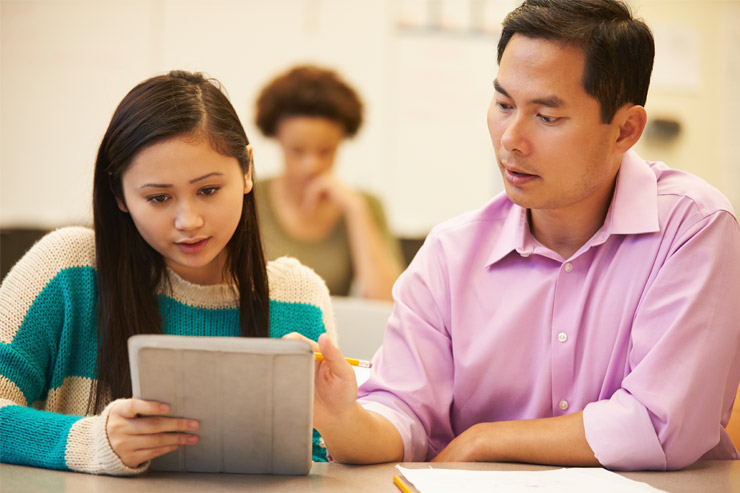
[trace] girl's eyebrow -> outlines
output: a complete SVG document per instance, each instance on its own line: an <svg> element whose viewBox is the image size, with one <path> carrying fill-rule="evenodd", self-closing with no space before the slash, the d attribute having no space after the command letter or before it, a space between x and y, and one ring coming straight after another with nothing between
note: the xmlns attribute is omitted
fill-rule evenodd
<svg viewBox="0 0 740 493"><path fill-rule="evenodd" d="M190 180L189 184L192 184L210 177L213 176L223 176L223 173L219 172L212 172L197 178Z"/></svg>
<svg viewBox="0 0 740 493"><path fill-rule="evenodd" d="M188 182L191 184L198 182L213 176L223 176L223 173L219 172L212 172L207 174L193 179ZM140 189L149 188L147 187L156 188L170 188L174 185L170 184L147 183L139 187Z"/></svg>

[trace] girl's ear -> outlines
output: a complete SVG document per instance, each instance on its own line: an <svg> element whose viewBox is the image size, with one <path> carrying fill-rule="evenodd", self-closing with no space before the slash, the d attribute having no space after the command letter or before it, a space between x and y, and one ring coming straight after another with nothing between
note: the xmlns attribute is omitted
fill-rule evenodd
<svg viewBox="0 0 740 493"><path fill-rule="evenodd" d="M253 163L253 150L251 145L247 145L247 150L249 157L249 161L248 170L244 176L244 195L250 193L253 187L252 173Z"/></svg>
<svg viewBox="0 0 740 493"><path fill-rule="evenodd" d="M129 213L129 212L126 206L125 202L122 197L119 197L116 193L115 197L119 210L120 210L125 213Z"/></svg>

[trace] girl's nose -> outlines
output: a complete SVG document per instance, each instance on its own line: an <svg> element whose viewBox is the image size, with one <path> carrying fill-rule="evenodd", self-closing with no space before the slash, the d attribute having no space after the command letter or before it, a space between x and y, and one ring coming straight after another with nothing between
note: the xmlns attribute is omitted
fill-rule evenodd
<svg viewBox="0 0 740 493"><path fill-rule="evenodd" d="M175 220L175 227L179 230L188 231L200 228L203 224L203 217L193 205L189 203L183 203L179 208Z"/></svg>

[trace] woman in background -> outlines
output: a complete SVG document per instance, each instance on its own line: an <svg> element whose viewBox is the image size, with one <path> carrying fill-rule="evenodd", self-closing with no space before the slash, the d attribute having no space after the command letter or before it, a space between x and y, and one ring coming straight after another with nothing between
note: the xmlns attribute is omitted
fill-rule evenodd
<svg viewBox="0 0 740 493"><path fill-rule="evenodd" d="M352 188L340 180L333 172L337 150L344 140L356 134L362 122L362 104L356 92L334 72L314 66L299 66L275 78L262 91L256 103L256 123L265 136L274 137L282 147L284 162L282 173L255 186L267 258L291 255L316 271L326 282L332 295L349 295L351 290L364 297L391 300L391 287L401 271L401 253L398 243L387 227L381 202L372 195Z"/></svg>
<svg viewBox="0 0 740 493"><path fill-rule="evenodd" d="M99 149L95 167L93 198L94 231L83 227L62 228L45 236L14 266L0 286L0 462L48 468L128 476L146 470L150 459L198 442L197 420L165 417L167 404L132 398L127 341L131 335L153 333L199 336L280 337L294 331L314 340L325 331L333 336L333 321L327 287L317 275L294 259L264 260L252 186L252 148L232 106L220 88L200 74L178 71L146 80L132 89L117 107ZM314 431L314 460L325 460L325 451Z"/></svg>

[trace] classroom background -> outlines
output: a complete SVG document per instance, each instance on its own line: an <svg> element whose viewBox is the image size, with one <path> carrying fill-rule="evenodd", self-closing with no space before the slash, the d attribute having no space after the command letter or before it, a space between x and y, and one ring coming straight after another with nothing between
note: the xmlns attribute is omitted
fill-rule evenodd
<svg viewBox="0 0 740 493"><path fill-rule="evenodd" d="M382 198L392 231L414 249L434 224L483 204L503 189L486 125L486 113L496 72L496 46L503 16L519 4L519 0L113 0L0 0L0 258L0 275L4 275L19 254L44 231L69 224L91 224L92 174L97 147L118 101L139 81L175 68L205 72L223 83L254 147L257 177L267 177L279 171L282 158L276 143L261 136L254 123L254 102L261 87L279 72L299 63L311 63L334 69L359 90L366 106L366 121L358 136L343 145L338 158L338 174L350 183ZM664 161L670 166L696 173L725 193L740 211L740 90L740 0L632 0L627 3L652 27L656 40L656 62L647 104L649 127L636 149L644 158Z"/></svg>

